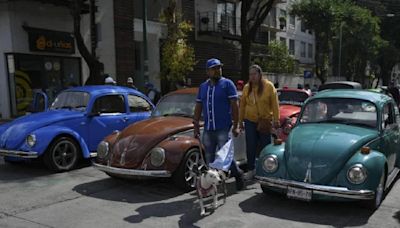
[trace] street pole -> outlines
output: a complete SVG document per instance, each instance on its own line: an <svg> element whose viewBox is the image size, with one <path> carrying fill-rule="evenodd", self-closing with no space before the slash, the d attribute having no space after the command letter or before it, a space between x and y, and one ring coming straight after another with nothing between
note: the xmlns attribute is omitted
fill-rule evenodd
<svg viewBox="0 0 400 228"><path fill-rule="evenodd" d="M340 29L340 33L339 37L340 35L339 42L339 54L338 69L338 75L340 81L341 73L341 61L342 57L341 59L342 51L342 28L344 24L342 23L341 22Z"/></svg>
<svg viewBox="0 0 400 228"><path fill-rule="evenodd" d="M143 20L142 18L143 24L143 66L143 81L142 88L144 88L144 84L146 81L147 83L149 79L148 64L148 54L147 35L147 0L142 0L143 6Z"/></svg>

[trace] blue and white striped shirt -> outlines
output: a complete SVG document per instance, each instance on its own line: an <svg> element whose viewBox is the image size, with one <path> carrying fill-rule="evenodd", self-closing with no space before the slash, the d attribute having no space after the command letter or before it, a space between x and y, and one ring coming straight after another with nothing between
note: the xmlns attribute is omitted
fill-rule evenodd
<svg viewBox="0 0 400 228"><path fill-rule="evenodd" d="M229 79L221 77L215 85L211 84L210 80L206 81L200 85L199 90L196 101L202 104L203 115L205 126L204 124L205 130L212 131L230 128L232 124L231 109L231 99L238 99L237 91L235 86L233 82Z"/></svg>

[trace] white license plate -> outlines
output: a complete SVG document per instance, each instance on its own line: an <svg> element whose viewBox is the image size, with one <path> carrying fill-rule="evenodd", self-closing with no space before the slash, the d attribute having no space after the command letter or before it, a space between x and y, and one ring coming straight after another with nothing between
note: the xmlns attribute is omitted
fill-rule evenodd
<svg viewBox="0 0 400 228"><path fill-rule="evenodd" d="M310 201L312 197L312 190L300 189L301 188L288 187L287 192L287 197L290 198L302 200L306 201Z"/></svg>

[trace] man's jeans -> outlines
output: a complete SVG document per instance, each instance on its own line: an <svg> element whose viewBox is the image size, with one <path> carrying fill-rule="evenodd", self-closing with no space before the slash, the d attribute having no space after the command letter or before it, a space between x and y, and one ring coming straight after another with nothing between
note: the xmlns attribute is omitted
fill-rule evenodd
<svg viewBox="0 0 400 228"><path fill-rule="evenodd" d="M218 150L223 147L225 143L229 140L229 135L230 129L221 129L223 130L210 131L204 130L202 140L202 142L205 148L205 155L206 163L209 164L213 162L215 158L215 155ZM239 176L239 168L236 163L235 159L233 159L230 167L231 175L235 177Z"/></svg>
<svg viewBox="0 0 400 228"><path fill-rule="evenodd" d="M261 149L261 150L267 145L271 143L271 134L262 134L257 131L257 123L247 120L245 120L246 143L247 161L248 165L248 169L251 170L255 169L255 162L257 151L257 147L260 143Z"/></svg>

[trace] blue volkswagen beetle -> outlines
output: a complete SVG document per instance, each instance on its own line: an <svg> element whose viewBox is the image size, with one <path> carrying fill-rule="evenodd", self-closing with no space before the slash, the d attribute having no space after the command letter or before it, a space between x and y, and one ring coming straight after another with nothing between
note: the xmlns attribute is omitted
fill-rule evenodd
<svg viewBox="0 0 400 228"><path fill-rule="evenodd" d="M65 90L58 95L52 104L48 111L36 113L24 116L6 124L0 125L0 156L4 156L4 161L13 162L30 159L42 158L47 167L55 171L66 171L74 168L80 158L88 158L96 156L96 151L98 143L106 136L117 130L121 130L130 124L150 117L151 112L154 106L146 96L136 90L124 87L112 86L83 86Z"/></svg>
<svg viewBox="0 0 400 228"><path fill-rule="evenodd" d="M309 201L313 199L344 200L365 200L367 206L373 209L378 208L385 195L385 191L395 179L399 171L400 163L400 118L399 111L393 99L385 94L359 90L331 90L321 92L309 99L303 107L296 124L285 143L280 140L275 140L274 144L264 148L257 163L256 177L259 181L264 192L277 191L282 193L291 198Z"/></svg>

